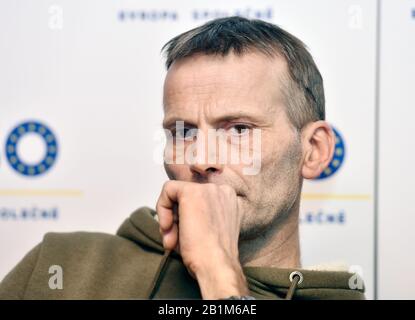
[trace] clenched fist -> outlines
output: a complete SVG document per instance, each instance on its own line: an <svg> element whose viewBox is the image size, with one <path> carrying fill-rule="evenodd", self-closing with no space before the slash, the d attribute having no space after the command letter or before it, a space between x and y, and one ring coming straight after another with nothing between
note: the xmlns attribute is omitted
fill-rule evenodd
<svg viewBox="0 0 415 320"><path fill-rule="evenodd" d="M163 244L166 250L175 250L181 254L184 264L192 275L198 280L203 299L216 299L225 298L233 295L239 296L249 294L246 283L239 260L238 241L242 217L242 213L239 207L238 198L233 188L227 185L218 185L209 183L203 184L180 181L168 181L164 185L156 206L156 210L159 218L160 230L163 240Z"/></svg>

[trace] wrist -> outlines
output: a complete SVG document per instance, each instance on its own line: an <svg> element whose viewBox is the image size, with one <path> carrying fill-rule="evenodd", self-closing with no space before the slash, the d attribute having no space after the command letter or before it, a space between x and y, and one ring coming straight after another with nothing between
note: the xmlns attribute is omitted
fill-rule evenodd
<svg viewBox="0 0 415 320"><path fill-rule="evenodd" d="M233 296L247 296L250 294L245 277L243 273L242 268L239 262L226 262L217 260L212 264L207 264L202 266L196 270L195 275L199 285L203 299L224 299Z"/></svg>

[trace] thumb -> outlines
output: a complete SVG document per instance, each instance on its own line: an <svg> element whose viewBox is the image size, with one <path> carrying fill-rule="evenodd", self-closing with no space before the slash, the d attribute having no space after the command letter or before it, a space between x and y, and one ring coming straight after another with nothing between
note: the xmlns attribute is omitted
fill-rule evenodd
<svg viewBox="0 0 415 320"><path fill-rule="evenodd" d="M169 229L165 231L161 230L162 239L163 243L163 247L167 250L173 250L177 247L178 243L178 225L175 223L173 223L172 227Z"/></svg>

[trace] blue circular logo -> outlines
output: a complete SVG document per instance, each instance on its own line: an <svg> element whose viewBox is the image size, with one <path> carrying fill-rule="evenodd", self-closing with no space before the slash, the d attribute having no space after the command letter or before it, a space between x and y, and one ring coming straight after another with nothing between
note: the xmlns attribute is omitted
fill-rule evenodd
<svg viewBox="0 0 415 320"><path fill-rule="evenodd" d="M58 149L57 141L55 136L49 128L43 124L36 121L29 121L21 124L14 128L7 138L6 143L6 153L7 159L13 169L19 173L26 176L35 176L43 174L52 167L56 160ZM38 135L42 138L46 145L46 152L42 160L35 164L27 164L22 161L17 152L17 146L20 139L28 133L33 133Z"/></svg>
<svg viewBox="0 0 415 320"><path fill-rule="evenodd" d="M333 127L332 128L335 135L335 146L333 158L329 165L324 169L324 171L314 180L318 180L327 178L331 176L338 171L344 161L345 153L345 148L344 141L342 137L338 131Z"/></svg>

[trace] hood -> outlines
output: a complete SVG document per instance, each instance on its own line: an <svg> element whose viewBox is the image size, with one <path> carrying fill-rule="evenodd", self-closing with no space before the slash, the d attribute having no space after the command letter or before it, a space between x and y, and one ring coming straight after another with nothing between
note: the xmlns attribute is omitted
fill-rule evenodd
<svg viewBox="0 0 415 320"><path fill-rule="evenodd" d="M248 282L249 288L253 296L267 299L365 299L363 281L358 275L344 271L330 271L302 269L291 269L271 267L243 267L244 273ZM152 209L147 207L143 207L133 212L129 218L125 220L118 230L117 235L140 245L158 253L163 256L157 271L156 270L151 286L148 291L148 298L152 298L155 290L163 278L166 264L170 258L181 259L180 255L174 252L164 250L157 220L156 212Z"/></svg>

